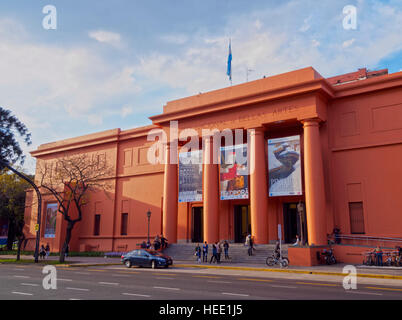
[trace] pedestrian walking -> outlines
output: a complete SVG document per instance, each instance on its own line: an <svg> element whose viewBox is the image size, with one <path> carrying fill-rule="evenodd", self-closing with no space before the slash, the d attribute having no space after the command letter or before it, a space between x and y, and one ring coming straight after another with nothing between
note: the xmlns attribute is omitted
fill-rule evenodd
<svg viewBox="0 0 402 320"><path fill-rule="evenodd" d="M248 255L251 256L253 255L253 240L251 236L251 234L249 234L246 239L246 244L247 244L249 248L248 249Z"/></svg>
<svg viewBox="0 0 402 320"><path fill-rule="evenodd" d="M226 260L230 259L229 254L228 256L229 244L227 240L226 239L223 246L224 248L225 260Z"/></svg>
<svg viewBox="0 0 402 320"><path fill-rule="evenodd" d="M39 254L41 259L44 259L46 255L46 251L44 245L42 245L40 249Z"/></svg>
<svg viewBox="0 0 402 320"><path fill-rule="evenodd" d="M203 246L203 262L208 262L208 244L206 240Z"/></svg>
<svg viewBox="0 0 402 320"><path fill-rule="evenodd" d="M383 261L382 257L383 253L382 249L378 246L377 247L375 250L376 260L376 265L379 266L383 266Z"/></svg>
<svg viewBox="0 0 402 320"><path fill-rule="evenodd" d="M217 248L215 244L212 244L212 255L210 261L211 264L214 259L216 263L217 261Z"/></svg>
<svg viewBox="0 0 402 320"><path fill-rule="evenodd" d="M50 247L48 242L45 249L46 253L46 260L49 256L50 254Z"/></svg>
<svg viewBox="0 0 402 320"><path fill-rule="evenodd" d="M220 263L221 259L222 247L220 242L216 242L217 250L217 263Z"/></svg>
<svg viewBox="0 0 402 320"><path fill-rule="evenodd" d="M161 234L161 239L160 237L161 243L162 249L163 249L167 248L168 244L168 240L162 235L164 234Z"/></svg>
<svg viewBox="0 0 402 320"><path fill-rule="evenodd" d="M197 257L197 262L200 263L201 261L201 248L198 242L197 245L195 249L195 254Z"/></svg>

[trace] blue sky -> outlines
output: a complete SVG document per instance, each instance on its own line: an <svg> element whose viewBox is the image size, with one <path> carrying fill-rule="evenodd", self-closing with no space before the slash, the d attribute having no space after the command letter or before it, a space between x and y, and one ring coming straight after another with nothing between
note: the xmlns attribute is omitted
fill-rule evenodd
<svg viewBox="0 0 402 320"><path fill-rule="evenodd" d="M23 148L27 153L44 143L114 128L126 129L149 124L148 117L162 112L162 107L167 101L228 86L226 71L229 38L232 38L232 56L233 84L246 82L246 68L252 69L247 78L253 80L305 67L312 66L324 76L332 76L366 67L370 69L388 68L391 73L402 69L402 2L397 0L382 1L376 0L290 0L286 1L200 0L141 1L123 0L106 1L102 0L54 0L40 1L15 0L0 1L0 105L13 111L32 131L33 146ZM45 30L42 26L43 6L53 4L57 10L57 30ZM343 29L343 7L352 4L357 7L357 30ZM27 154L26 169L32 172L36 162Z"/></svg>

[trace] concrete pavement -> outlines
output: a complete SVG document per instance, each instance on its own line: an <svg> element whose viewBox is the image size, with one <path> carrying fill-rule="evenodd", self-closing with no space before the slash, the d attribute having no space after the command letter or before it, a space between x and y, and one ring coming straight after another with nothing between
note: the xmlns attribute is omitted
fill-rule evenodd
<svg viewBox="0 0 402 320"><path fill-rule="evenodd" d="M303 274L294 274L292 278L284 278L276 276L268 272L254 272L238 270L227 270L219 268L209 268L173 267L168 269L132 268L112 265L108 266L86 267L75 268L57 265L57 290L45 290L43 285L44 276L41 265L18 265L2 264L0 268L0 300L17 299L63 300L67 299L76 300L122 300L126 299L147 300L262 300L293 299L313 300L364 299L387 299L402 299L402 282L397 286L391 286L382 282L375 284L367 284L359 280L356 290L345 290L340 277L322 277ZM367 279L372 281L377 279Z"/></svg>
<svg viewBox="0 0 402 320"><path fill-rule="evenodd" d="M263 272L289 274L301 274L326 276L345 276L343 270L346 264L327 265L307 267L290 266L286 268L274 267L269 267L264 264L234 263L224 261L220 264L201 263L185 261L178 261L174 260L174 266L181 268L191 268L231 270L258 272ZM371 278L397 280L402 280L402 268L398 267L371 267L359 265L356 266L358 278ZM112 265L121 265L120 258L100 257L67 257L65 263L65 267L78 267L99 266L103 265L107 266ZM15 259L15 256L0 256L0 259ZM48 259L52 261L58 260L58 256L50 256ZM32 256L21 256L21 259L28 259L33 260ZM40 260L42 264L47 260Z"/></svg>

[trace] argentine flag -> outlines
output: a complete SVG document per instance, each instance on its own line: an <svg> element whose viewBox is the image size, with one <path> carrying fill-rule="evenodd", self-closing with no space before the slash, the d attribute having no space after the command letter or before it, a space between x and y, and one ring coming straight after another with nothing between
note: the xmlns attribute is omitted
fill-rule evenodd
<svg viewBox="0 0 402 320"><path fill-rule="evenodd" d="M227 66L227 75L229 76L229 80L232 81L232 76L231 63L232 59L231 46L231 41L230 39L229 46L229 50Z"/></svg>

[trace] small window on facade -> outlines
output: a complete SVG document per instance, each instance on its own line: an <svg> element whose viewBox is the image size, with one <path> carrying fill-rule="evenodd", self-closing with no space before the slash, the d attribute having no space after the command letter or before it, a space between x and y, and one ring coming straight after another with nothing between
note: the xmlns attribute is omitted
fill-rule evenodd
<svg viewBox="0 0 402 320"><path fill-rule="evenodd" d="M100 234L100 224L101 216L100 214L96 214L95 216L94 231L94 235L96 236Z"/></svg>
<svg viewBox="0 0 402 320"><path fill-rule="evenodd" d="M122 213L121 222L121 235L127 235L128 221L128 213Z"/></svg>
<svg viewBox="0 0 402 320"><path fill-rule="evenodd" d="M363 203L361 202L350 202L349 205L350 225L350 229L352 234L365 234L364 219Z"/></svg>

